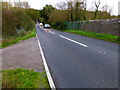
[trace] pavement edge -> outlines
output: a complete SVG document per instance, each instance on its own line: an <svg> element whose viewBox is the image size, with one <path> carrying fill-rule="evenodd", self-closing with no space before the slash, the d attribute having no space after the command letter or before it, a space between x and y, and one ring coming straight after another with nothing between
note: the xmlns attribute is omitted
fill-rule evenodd
<svg viewBox="0 0 120 90"><path fill-rule="evenodd" d="M37 34L36 35L37 39L40 51L42 58L45 69L49 83L50 86L52 90L56 90L56 88L51 75L50 72L50 71L47 64L43 51L39 40Z"/></svg>

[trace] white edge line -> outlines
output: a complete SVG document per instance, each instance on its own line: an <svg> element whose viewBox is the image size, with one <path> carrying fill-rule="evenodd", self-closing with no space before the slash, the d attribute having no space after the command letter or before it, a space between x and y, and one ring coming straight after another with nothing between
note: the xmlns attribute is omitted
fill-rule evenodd
<svg viewBox="0 0 120 90"><path fill-rule="evenodd" d="M54 32L50 31L50 33L55 34Z"/></svg>
<svg viewBox="0 0 120 90"><path fill-rule="evenodd" d="M50 86L52 90L56 90L56 88L51 75L50 72L50 71L47 64L43 51L39 40L37 34L36 35L37 39L40 50L43 61L43 62L45 69L48 79Z"/></svg>
<svg viewBox="0 0 120 90"><path fill-rule="evenodd" d="M84 47L87 47L87 45L83 44L71 39L61 35L59 36L65 39L75 43L80 45Z"/></svg>

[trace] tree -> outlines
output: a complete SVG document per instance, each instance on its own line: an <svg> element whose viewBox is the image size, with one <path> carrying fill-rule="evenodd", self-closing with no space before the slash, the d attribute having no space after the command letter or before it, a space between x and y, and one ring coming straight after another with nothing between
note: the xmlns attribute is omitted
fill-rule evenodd
<svg viewBox="0 0 120 90"><path fill-rule="evenodd" d="M67 21L67 17L68 19L67 14L67 10L56 10L58 9L54 10L50 16L49 21L51 23L55 23L60 22Z"/></svg>
<svg viewBox="0 0 120 90"><path fill-rule="evenodd" d="M82 6L83 2L80 0L67 0L66 2L62 2L58 4L57 5L60 10L66 10L67 13L68 11L68 21L75 21L73 20L77 21L82 20L82 13L83 7Z"/></svg>
<svg viewBox="0 0 120 90"><path fill-rule="evenodd" d="M12 7L12 3L8 2L2 2L2 8L4 8L8 9Z"/></svg>
<svg viewBox="0 0 120 90"><path fill-rule="evenodd" d="M14 2L14 6L20 8L22 8L22 2L19 0L18 2Z"/></svg>
<svg viewBox="0 0 120 90"><path fill-rule="evenodd" d="M32 30L34 27L34 23L32 19L32 17L36 17L36 16L39 11L37 10L29 10L32 11L33 12L26 13L26 10L25 8L23 9L17 7L11 6L13 5L8 2L2 2L3 6L2 7L2 32L3 38L7 38L12 36L17 35L17 30L15 29L20 29L18 28L22 27L26 30ZM20 6L19 4L18 6ZM38 16L40 16L39 14ZM27 9L28 10L30 9Z"/></svg>
<svg viewBox="0 0 120 90"><path fill-rule="evenodd" d="M27 2L17 2L19 6L20 3L20 8L29 9L30 8L30 4Z"/></svg>
<svg viewBox="0 0 120 90"><path fill-rule="evenodd" d="M112 7L108 6L110 7L108 7L109 19L111 19L112 11L113 11Z"/></svg>
<svg viewBox="0 0 120 90"><path fill-rule="evenodd" d="M47 23L49 19L51 14L54 10L55 8L51 5L47 5L44 7L43 8L40 12L41 14L41 18L42 16Z"/></svg>
<svg viewBox="0 0 120 90"><path fill-rule="evenodd" d="M98 2L94 1L95 9L94 15L94 19L96 19L98 12L101 2L100 0Z"/></svg>
<svg viewBox="0 0 120 90"><path fill-rule="evenodd" d="M56 7L60 10L67 10L68 8L68 2L66 0L65 2L61 2L57 3Z"/></svg>
<svg viewBox="0 0 120 90"><path fill-rule="evenodd" d="M104 12L106 11L107 13L108 9L108 5L103 5L101 9L102 9L103 13Z"/></svg>
<svg viewBox="0 0 120 90"><path fill-rule="evenodd" d="M84 20L86 20L86 16L87 6L87 0L83 0L83 4L84 14L83 13L84 17L83 15Z"/></svg>
<svg viewBox="0 0 120 90"><path fill-rule="evenodd" d="M34 21L36 21L36 19L40 18L40 11L38 10L33 9L29 8L31 9L24 9L27 15Z"/></svg>
<svg viewBox="0 0 120 90"><path fill-rule="evenodd" d="M68 3L68 12L69 10L68 15L69 19L67 20L72 21L73 21L73 2L71 1L69 2Z"/></svg>
<svg viewBox="0 0 120 90"><path fill-rule="evenodd" d="M99 15L99 19L108 19L109 18L108 11L108 5L103 5L101 8L102 11L101 11Z"/></svg>
<svg viewBox="0 0 120 90"><path fill-rule="evenodd" d="M14 2L14 6L20 8L29 9L30 8L30 4L27 2L22 2L19 0L18 2Z"/></svg>
<svg viewBox="0 0 120 90"><path fill-rule="evenodd" d="M76 0L75 3L75 7L74 5L75 9L75 21L83 20L81 19L82 11L81 13L83 1L82 3L80 0Z"/></svg>

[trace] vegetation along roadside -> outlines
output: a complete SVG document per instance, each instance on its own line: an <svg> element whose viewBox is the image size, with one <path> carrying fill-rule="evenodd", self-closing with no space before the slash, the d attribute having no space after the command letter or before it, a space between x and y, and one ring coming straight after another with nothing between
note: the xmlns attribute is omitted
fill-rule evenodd
<svg viewBox="0 0 120 90"><path fill-rule="evenodd" d="M14 36L7 38L9 39L2 40L2 45L1 43L0 48L4 48L8 46L12 45L21 41L26 40L28 39L36 36L36 33L35 28L34 30L28 31L21 31L19 36L16 36L12 37Z"/></svg>
<svg viewBox="0 0 120 90"><path fill-rule="evenodd" d="M45 73L45 72L40 73L36 72L32 71L34 70L20 69L16 69L14 70L3 70L2 73L2 88L50 88L49 83L48 85L47 77Z"/></svg>
<svg viewBox="0 0 120 90"><path fill-rule="evenodd" d="M97 33L85 31L71 30L65 30L64 32L72 33L75 34L85 36L94 38L107 41L118 43L120 43L119 37L117 36L105 34Z"/></svg>

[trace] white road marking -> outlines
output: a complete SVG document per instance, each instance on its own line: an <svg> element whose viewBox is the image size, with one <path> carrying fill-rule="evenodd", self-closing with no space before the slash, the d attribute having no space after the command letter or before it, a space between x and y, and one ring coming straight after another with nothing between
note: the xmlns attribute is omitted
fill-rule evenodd
<svg viewBox="0 0 120 90"><path fill-rule="evenodd" d="M103 52L104 55L107 53Z"/></svg>
<svg viewBox="0 0 120 90"><path fill-rule="evenodd" d="M102 53L102 51L99 51L99 53Z"/></svg>
<svg viewBox="0 0 120 90"><path fill-rule="evenodd" d="M105 55L106 53L107 52L99 51L99 53Z"/></svg>
<svg viewBox="0 0 120 90"><path fill-rule="evenodd" d="M43 51L39 40L37 34L36 35L37 39L40 50L43 61L43 62L45 69L48 79L50 86L52 90L56 90L56 88L51 75L50 72L50 71L47 64Z"/></svg>
<svg viewBox="0 0 120 90"><path fill-rule="evenodd" d="M61 35L59 36L65 39L75 43L80 45L84 47L87 47L87 45L81 43L71 39Z"/></svg>
<svg viewBox="0 0 120 90"><path fill-rule="evenodd" d="M50 31L49 30L50 33L55 34L54 32Z"/></svg>
<svg viewBox="0 0 120 90"><path fill-rule="evenodd" d="M46 31L49 29L44 29Z"/></svg>

